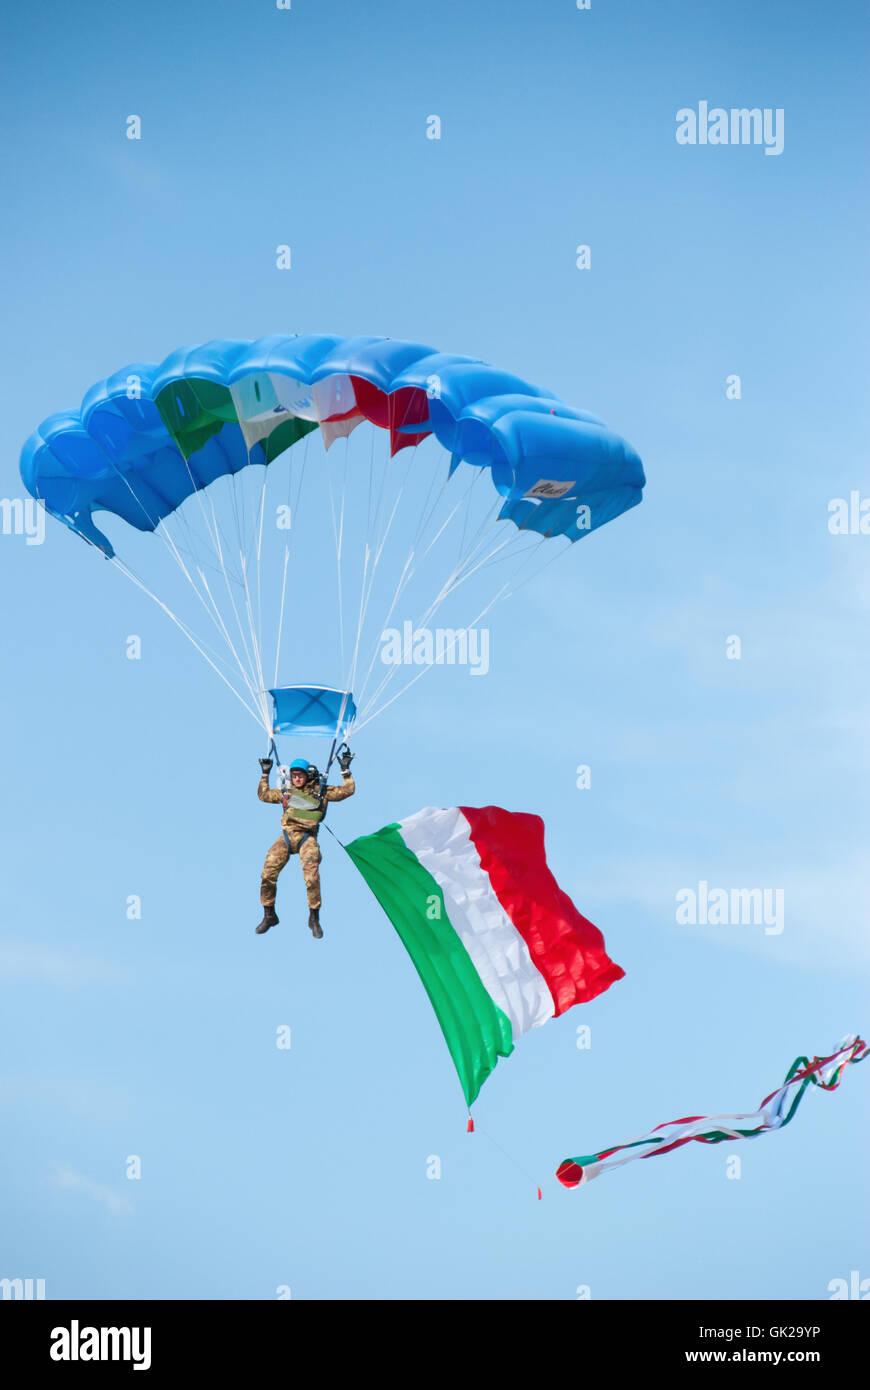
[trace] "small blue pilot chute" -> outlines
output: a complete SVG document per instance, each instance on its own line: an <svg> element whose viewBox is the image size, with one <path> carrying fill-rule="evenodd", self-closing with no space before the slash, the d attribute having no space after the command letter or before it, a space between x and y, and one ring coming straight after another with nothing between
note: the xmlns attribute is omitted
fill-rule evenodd
<svg viewBox="0 0 870 1390"><path fill-rule="evenodd" d="M321 736L343 739L347 737L356 715L356 708L351 692L316 686L292 686L273 689L269 691L273 701L273 735L297 733L312 736Z"/></svg>

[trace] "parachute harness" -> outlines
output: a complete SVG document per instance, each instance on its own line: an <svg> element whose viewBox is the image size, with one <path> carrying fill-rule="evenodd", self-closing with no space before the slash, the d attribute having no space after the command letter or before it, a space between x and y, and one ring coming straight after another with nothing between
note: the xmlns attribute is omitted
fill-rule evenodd
<svg viewBox="0 0 870 1390"><path fill-rule="evenodd" d="M329 770L335 759L350 751L346 740L338 745L338 736L336 733L324 772L317 776L319 809L321 817L318 825L324 824L328 806L327 791ZM299 853L306 840L315 836L314 830L309 830L304 833L295 849L291 843L287 830L282 828L283 838L290 854ZM272 757L276 764L281 764L274 737L271 737L268 756ZM282 810L287 811L288 795L286 788L282 793ZM314 765L309 764L309 780L314 780L310 772Z"/></svg>

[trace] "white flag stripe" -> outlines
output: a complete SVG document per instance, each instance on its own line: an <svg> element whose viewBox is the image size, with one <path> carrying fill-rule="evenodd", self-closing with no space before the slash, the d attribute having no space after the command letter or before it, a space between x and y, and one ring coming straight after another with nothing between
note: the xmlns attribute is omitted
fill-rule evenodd
<svg viewBox="0 0 870 1390"><path fill-rule="evenodd" d="M555 1003L544 978L533 963L527 945L498 900L472 840L469 823L457 808L426 808L398 824L404 843L441 888L450 920L492 1000L510 1019L514 1041L530 1028L544 1023L555 1014Z"/></svg>

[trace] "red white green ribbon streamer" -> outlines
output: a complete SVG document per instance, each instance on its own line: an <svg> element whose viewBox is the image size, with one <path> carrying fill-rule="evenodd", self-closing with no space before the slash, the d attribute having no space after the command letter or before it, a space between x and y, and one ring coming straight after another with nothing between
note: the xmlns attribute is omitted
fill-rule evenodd
<svg viewBox="0 0 870 1390"><path fill-rule="evenodd" d="M559 1166L556 1176L564 1186L572 1188L590 1181L601 1173L639 1158L646 1158L670 1152L690 1142L713 1144L754 1137L783 1127L790 1122L807 1088L812 1084L830 1092L838 1087L847 1065L865 1060L869 1047L859 1036L849 1034L831 1055L811 1060L802 1055L793 1062L781 1087L763 1100L757 1113L687 1117L660 1125L646 1135L596 1153L564 1160Z"/></svg>

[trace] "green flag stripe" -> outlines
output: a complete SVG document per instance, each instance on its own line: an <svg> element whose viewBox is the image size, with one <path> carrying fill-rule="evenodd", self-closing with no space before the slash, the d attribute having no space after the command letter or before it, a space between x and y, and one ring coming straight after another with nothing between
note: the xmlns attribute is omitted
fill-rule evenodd
<svg viewBox="0 0 870 1390"><path fill-rule="evenodd" d="M440 887L403 841L395 823L370 836L358 837L345 848L392 922L412 960L439 1020L469 1107L500 1056L507 1057L514 1050L510 1021L488 994L466 950L450 922ZM441 915L432 917L433 898Z"/></svg>

